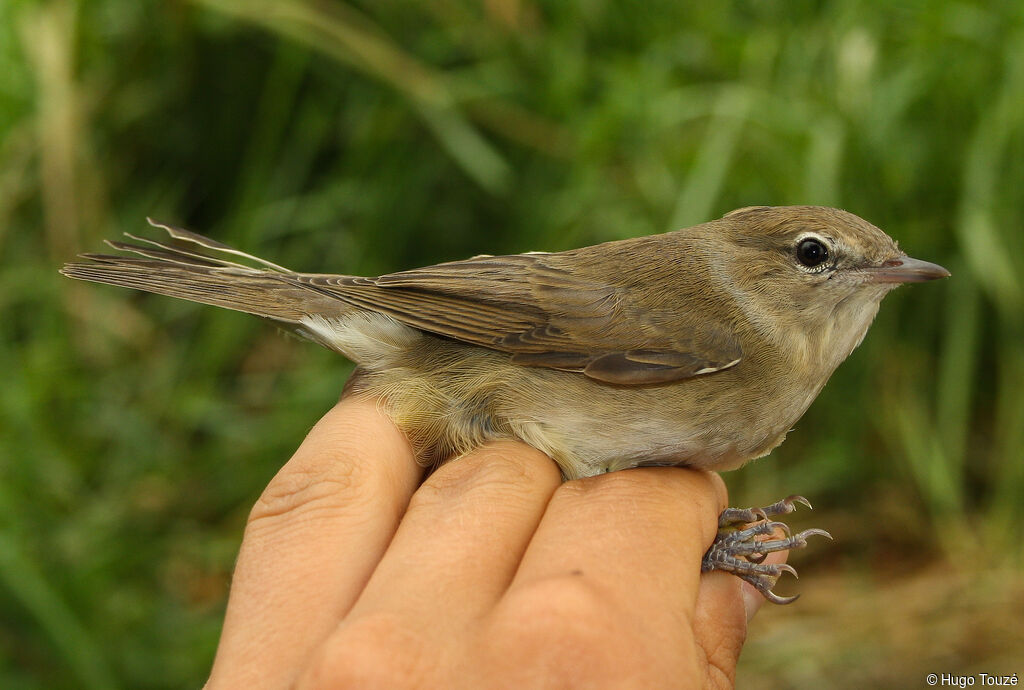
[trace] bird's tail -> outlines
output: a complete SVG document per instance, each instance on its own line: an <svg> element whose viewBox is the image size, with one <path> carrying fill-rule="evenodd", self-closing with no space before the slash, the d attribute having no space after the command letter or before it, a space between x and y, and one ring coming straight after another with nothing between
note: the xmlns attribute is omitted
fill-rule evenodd
<svg viewBox="0 0 1024 690"><path fill-rule="evenodd" d="M344 308L337 298L296 280L297 274L281 266L245 253L198 234L150 220L150 224L166 231L173 239L196 246L194 250L131 235L126 236L147 246L114 241L107 242L112 248L133 253L139 256L114 255L90 253L81 255L87 262L67 263L59 272L72 278L138 289L253 314L293 325L311 313L331 314ZM223 258L226 254L236 256L259 265L254 267ZM219 255L213 257L202 252L203 248Z"/></svg>

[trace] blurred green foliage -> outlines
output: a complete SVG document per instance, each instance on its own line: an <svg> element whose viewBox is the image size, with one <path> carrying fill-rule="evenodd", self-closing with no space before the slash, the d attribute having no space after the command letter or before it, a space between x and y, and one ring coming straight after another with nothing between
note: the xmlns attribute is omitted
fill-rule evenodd
<svg viewBox="0 0 1024 690"><path fill-rule="evenodd" d="M740 205L805 203L842 206L882 226L915 256L944 263L954 279L901 290L887 299L871 333L773 458L728 476L735 502L761 504L798 490L828 509L814 518L841 540L802 571L834 571L882 593L925 564L975 563L1000 572L1021 566L1019 506L1024 502L1024 193L1024 3L939 0L872 3L811 1L718 3L498 0L351 2L300 0L3 0L0 5L0 526L0 684L5 688L195 687L212 661L230 571L248 508L312 423L336 398L350 366L336 355L287 338L247 316L61 279L55 271L64 260L124 231L139 231L146 215L183 225L301 270L374 274L482 253L556 250L702 222ZM782 686L898 682L879 649L844 648L838 642L783 669L764 662L744 678ZM1006 633L988 649L929 656L950 672L1005 653ZM1024 610L1018 574L995 580L1015 594L995 601L1007 615ZM949 596L964 602L980 585L969 576ZM816 577L805 577L798 589L813 599ZM861 674L828 677L837 664Z"/></svg>

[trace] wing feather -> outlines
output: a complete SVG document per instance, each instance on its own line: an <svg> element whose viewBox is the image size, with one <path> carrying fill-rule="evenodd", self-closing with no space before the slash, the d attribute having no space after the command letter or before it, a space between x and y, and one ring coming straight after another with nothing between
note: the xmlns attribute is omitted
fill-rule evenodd
<svg viewBox="0 0 1024 690"><path fill-rule="evenodd" d="M505 256L483 256L375 277L297 273L186 230L149 221L192 249L129 235L149 246L110 242L112 248L135 253L142 258L94 254L84 255L94 263L69 263L62 271L70 276L161 293L248 312L294 324L306 315L337 316L354 309L379 312L425 332L508 353L516 364L578 372L596 380L617 385L647 385L668 383L734 366L743 355L731 328L706 314L717 312L709 307L701 314L690 313L662 286L656 309L638 300L638 284L650 289L652 248L645 245L618 250L625 263L614 276L602 272L603 262L594 261L594 248L552 254L536 253ZM224 258L225 254L251 261L258 266L247 266Z"/></svg>
<svg viewBox="0 0 1024 690"><path fill-rule="evenodd" d="M684 313L644 309L627 288L574 274L570 254L536 254L482 257L371 278L307 277L321 285L328 284L343 299L366 309L384 312L404 323L435 334L509 353L516 364L580 372L596 380L619 385L646 385L668 383L734 366L743 356L737 341L725 325Z"/></svg>

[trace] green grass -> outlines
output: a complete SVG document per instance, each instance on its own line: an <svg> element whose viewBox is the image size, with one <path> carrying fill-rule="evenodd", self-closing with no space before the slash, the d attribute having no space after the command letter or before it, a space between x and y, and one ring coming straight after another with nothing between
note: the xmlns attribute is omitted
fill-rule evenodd
<svg viewBox="0 0 1024 690"><path fill-rule="evenodd" d="M0 8L0 507L0 687L197 687L213 657L228 579L248 507L313 422L336 398L350 366L339 358L237 314L61 279L55 269L66 259L124 231L143 230L146 215L182 224L298 269L373 274L482 253L554 250L702 222L740 205L804 203L840 205L884 227L910 254L948 265L952 280L902 289L887 299L870 334L773 457L727 477L737 502L763 503L796 491L812 497L839 544L799 557L807 599L830 578L884 594L915 580L917 568L972 562L997 571L1019 592L1024 484L1024 142L1024 6L1015 2L790 3L546 2L523 0L366 3L217 0L165 2L6 0ZM852 642L818 663L871 669L854 678L887 684L886 658ZM800 686L822 676L777 668L779 683ZM988 647L949 660L951 673L985 659Z"/></svg>

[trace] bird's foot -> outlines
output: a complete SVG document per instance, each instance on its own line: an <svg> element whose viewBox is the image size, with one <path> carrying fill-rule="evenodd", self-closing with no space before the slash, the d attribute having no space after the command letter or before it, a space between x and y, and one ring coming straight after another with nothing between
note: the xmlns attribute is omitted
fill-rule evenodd
<svg viewBox="0 0 1024 690"><path fill-rule="evenodd" d="M820 529L809 529L792 536L788 526L783 523L769 520L769 518L794 512L797 502L811 508L811 504L803 496L792 496L763 508L740 509L730 508L722 512L719 519L719 531L717 537L702 559L702 571L717 570L734 574L754 586L767 600L777 604L789 604L800 596L782 597L771 591L782 573L787 572L797 577L796 569L786 564L764 564L764 560L769 553L805 547L809 536L818 535L833 538L827 531ZM779 528L786 536L776 539L768 538L776 532Z"/></svg>

